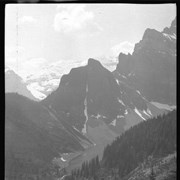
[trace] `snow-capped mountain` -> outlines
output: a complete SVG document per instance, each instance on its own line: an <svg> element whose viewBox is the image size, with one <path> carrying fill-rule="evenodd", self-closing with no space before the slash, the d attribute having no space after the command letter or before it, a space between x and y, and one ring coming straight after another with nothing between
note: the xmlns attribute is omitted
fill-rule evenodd
<svg viewBox="0 0 180 180"><path fill-rule="evenodd" d="M39 72L34 73L27 76L26 75L25 81L29 90L35 95L35 97L40 99L41 100L47 97L50 93L58 88L60 80L63 74L68 74L71 69L72 68L81 66L81 65L85 63L81 61L76 61L69 60L65 61L58 61L48 64L47 65L42 67ZM41 96L38 95L40 94Z"/></svg>
<svg viewBox="0 0 180 180"><path fill-rule="evenodd" d="M60 80L60 79L62 75L62 69L58 68L58 65L57 67L51 66L47 66L47 67L41 69L41 71L37 72L39 73L28 75L25 80L27 84L29 89L31 89L32 92L33 90L41 93L44 94L43 99L50 93L58 87Z"/></svg>
<svg viewBox="0 0 180 180"><path fill-rule="evenodd" d="M11 92L15 92L22 95L27 97L33 100L36 100L37 102L38 99L34 97L32 93L28 89L26 84L21 77L17 74L11 69L9 67L5 67L5 91L6 93Z"/></svg>

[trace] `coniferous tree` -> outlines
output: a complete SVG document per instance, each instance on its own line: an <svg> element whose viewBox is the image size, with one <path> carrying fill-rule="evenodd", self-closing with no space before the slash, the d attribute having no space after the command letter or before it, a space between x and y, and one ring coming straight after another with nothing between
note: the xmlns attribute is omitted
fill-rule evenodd
<svg viewBox="0 0 180 180"><path fill-rule="evenodd" d="M155 176L154 170L152 166L151 168L151 172L149 176L149 180L155 180L156 179Z"/></svg>

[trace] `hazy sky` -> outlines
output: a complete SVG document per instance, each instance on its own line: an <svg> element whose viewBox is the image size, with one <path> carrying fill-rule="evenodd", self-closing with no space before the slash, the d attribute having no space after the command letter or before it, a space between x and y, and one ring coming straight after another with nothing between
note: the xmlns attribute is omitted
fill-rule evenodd
<svg viewBox="0 0 180 180"><path fill-rule="evenodd" d="M132 53L134 46L134 44L140 41L146 28L152 28L162 32L164 27L169 26L176 15L176 8L175 4L148 5L130 4L46 4L15 4L13 5L6 5L5 28L5 61L6 65L23 72L24 74L37 71L43 66L51 63L60 62L67 64L72 62L81 61L87 61L89 57L116 56L122 51L126 53L128 52Z"/></svg>

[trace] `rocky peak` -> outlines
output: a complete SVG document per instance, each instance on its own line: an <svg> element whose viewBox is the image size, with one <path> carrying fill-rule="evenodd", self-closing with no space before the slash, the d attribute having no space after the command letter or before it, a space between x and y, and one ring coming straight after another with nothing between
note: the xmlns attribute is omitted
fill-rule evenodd
<svg viewBox="0 0 180 180"><path fill-rule="evenodd" d="M158 40L163 39L160 37L162 37L161 33L158 31L154 29L147 28L145 31L142 39L145 40L146 39L150 40L148 39L154 40Z"/></svg>
<svg viewBox="0 0 180 180"><path fill-rule="evenodd" d="M131 57L131 54L129 52L128 55L125 54L121 52L119 55L118 59L124 58Z"/></svg>
<svg viewBox="0 0 180 180"><path fill-rule="evenodd" d="M131 54L125 55L127 54L120 53L118 59L119 63L117 65L116 69L119 69L121 73L121 74L126 75L132 70L132 55ZM128 67L126 68L128 69L124 69L124 66Z"/></svg>
<svg viewBox="0 0 180 180"><path fill-rule="evenodd" d="M176 18L171 24L171 26L166 28L161 32L157 31L158 30L148 28L144 33L142 40L138 42L135 46L134 51L132 55L126 55L121 53L119 56L119 62L115 71L122 75L126 75L126 81L131 82L135 88L140 90L140 91L148 100L160 102L165 104L170 102L175 105L176 93L176 49L176 33Z"/></svg>
<svg viewBox="0 0 180 180"><path fill-rule="evenodd" d="M102 65L99 61L92 58L90 58L89 57L87 66L92 67L102 67Z"/></svg>
<svg viewBox="0 0 180 180"><path fill-rule="evenodd" d="M163 29L162 33L171 34L169 35L174 35L175 34L176 36L176 17L172 22L170 27L168 28L169 27L164 28L164 31Z"/></svg>

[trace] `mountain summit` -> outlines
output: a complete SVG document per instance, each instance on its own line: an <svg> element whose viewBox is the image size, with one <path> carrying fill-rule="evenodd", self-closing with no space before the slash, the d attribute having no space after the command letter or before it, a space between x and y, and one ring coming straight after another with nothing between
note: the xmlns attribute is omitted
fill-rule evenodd
<svg viewBox="0 0 180 180"><path fill-rule="evenodd" d="M141 92L143 96L147 98L150 101L154 101L166 104L172 105L176 105L176 19L171 24L170 28L165 28L162 32L152 29L147 29L145 32L141 41L135 45L134 51L132 55L126 55L121 53L119 56L119 62L116 69L114 72L114 74L122 73L126 78L126 82L133 87Z"/></svg>
<svg viewBox="0 0 180 180"><path fill-rule="evenodd" d="M166 33L172 35L176 35L176 17L172 22L170 27L168 28L169 27L164 28L163 33Z"/></svg>

